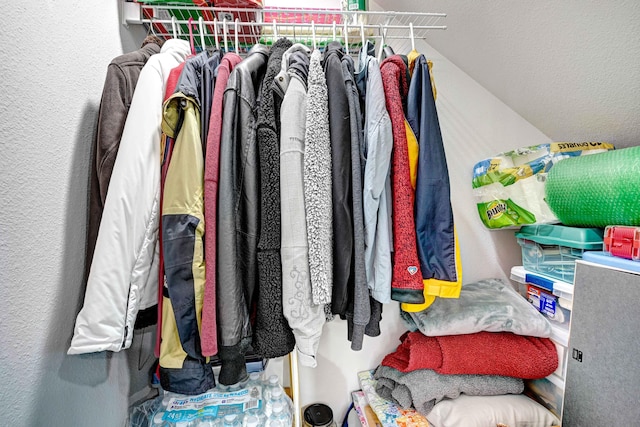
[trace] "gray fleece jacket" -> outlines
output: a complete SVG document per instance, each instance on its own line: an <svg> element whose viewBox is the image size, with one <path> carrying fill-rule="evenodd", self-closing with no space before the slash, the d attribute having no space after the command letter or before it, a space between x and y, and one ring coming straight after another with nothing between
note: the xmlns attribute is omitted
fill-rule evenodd
<svg viewBox="0 0 640 427"><path fill-rule="evenodd" d="M281 107L280 169L281 211L282 226L281 231L281 248L283 299L283 310L295 337L298 360L302 366L316 367L316 355L325 319L323 305L313 305L311 290L303 179L304 171L305 131L307 96L307 82L310 50L302 44L295 44L283 55L282 68L274 82L274 93L284 95Z"/></svg>
<svg viewBox="0 0 640 427"><path fill-rule="evenodd" d="M332 168L331 149L329 133L328 95L325 76L321 63L321 53L315 49L311 56L308 80L308 92L306 110L305 148L304 157L304 193L309 250L309 265L313 300L320 304L331 302L333 279L333 239Z"/></svg>

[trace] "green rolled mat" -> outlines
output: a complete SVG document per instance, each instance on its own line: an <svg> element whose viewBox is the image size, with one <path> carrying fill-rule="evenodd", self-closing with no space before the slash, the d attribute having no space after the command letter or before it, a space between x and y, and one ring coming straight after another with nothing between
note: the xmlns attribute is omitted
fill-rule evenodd
<svg viewBox="0 0 640 427"><path fill-rule="evenodd" d="M571 226L594 227L604 227L608 225L627 225L636 226L640 225L640 146L596 154L565 159L559 162L548 172L545 188L546 200L551 210L563 224Z"/></svg>

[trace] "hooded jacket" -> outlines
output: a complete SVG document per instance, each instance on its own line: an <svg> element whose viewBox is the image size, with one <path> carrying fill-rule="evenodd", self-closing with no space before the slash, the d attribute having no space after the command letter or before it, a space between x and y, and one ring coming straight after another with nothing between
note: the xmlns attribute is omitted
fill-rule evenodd
<svg viewBox="0 0 640 427"><path fill-rule="evenodd" d="M416 182L415 210L417 246L423 280L425 301L430 304L436 296L455 298L459 297L462 284L460 257L455 233L453 213L450 198L450 185L446 158L438 118L429 67L424 55L420 55L415 61L414 71L408 95L408 103L407 118L419 142L419 151ZM403 311L423 311L428 305L402 304Z"/></svg>
<svg viewBox="0 0 640 427"><path fill-rule="evenodd" d="M182 73L175 93L165 102L162 129L166 136L175 140L166 174L162 205L162 247L165 276L162 309L162 340L160 348L160 382L163 389L181 394L199 394L215 386L212 370L207 365L200 348L199 317L201 313L204 284L204 252L202 242L204 231L202 190L203 182L204 164L200 134L200 108L199 93L202 68L207 59L204 53L188 60Z"/></svg>
<svg viewBox="0 0 640 427"><path fill-rule="evenodd" d="M351 169L351 135L349 106L341 63L344 52L340 42L334 41L327 46L324 54L323 67L326 78L328 90L328 96L332 168L333 229L333 285L331 307L333 314L344 316L348 306L348 294L353 291L354 281L352 265L353 251L353 213Z"/></svg>
<svg viewBox="0 0 640 427"><path fill-rule="evenodd" d="M158 230L160 179L160 144L162 113L162 105L167 77L172 69L185 59L189 52L189 43L182 40L168 40L163 46L160 53L152 56L141 71L123 131L118 154L109 186L109 196L106 201L87 285L83 307L77 317L72 341L68 353L75 354L103 351L117 351L130 347L137 311L157 304L158 269L158 251L157 244Z"/></svg>
<svg viewBox="0 0 640 427"><path fill-rule="evenodd" d="M411 185L404 111L403 106L408 90L407 67L400 55L394 55L382 61L381 72L384 87L386 104L392 124L393 139L392 166L391 172L393 196L393 239L394 255L391 298L399 302L424 303L422 279L416 246L415 222L413 217L414 207L414 193Z"/></svg>
<svg viewBox="0 0 640 427"><path fill-rule="evenodd" d="M280 230L281 226L280 209L279 127L280 117L275 115L273 85L276 74L280 71L283 53L292 46L292 42L286 39L280 39L272 45L261 89L261 102L257 120L257 144L259 157L261 197L260 201L261 215L257 256L258 278L257 307L253 335L253 351L266 358L281 357L291 352L295 344L295 339L283 313L282 302L282 274L280 254Z"/></svg>
<svg viewBox="0 0 640 427"><path fill-rule="evenodd" d="M202 319L202 332L201 336L203 356L213 356L218 352L217 335L216 282L216 263L217 213L218 182L221 132L222 128L223 98L230 73L242 60L239 55L231 52L225 54L218 66L213 95L209 128L205 153L204 196L204 208L206 228L205 237L205 266L206 272Z"/></svg>
<svg viewBox="0 0 640 427"><path fill-rule="evenodd" d="M222 130L220 148L217 231L217 275L218 353L221 363L219 382L225 385L230 385L238 382L247 376L244 356L251 342L252 332L249 315L254 302L257 283L257 247L260 222L260 195L258 153L256 142L257 107L261 84L266 68L269 50L266 46L257 44L251 49L248 55L230 74L223 100Z"/></svg>
<svg viewBox="0 0 640 427"><path fill-rule="evenodd" d="M162 210L162 248L165 277L163 300L162 340L160 350L160 379L163 390L184 394L199 394L214 387L215 383L212 370L201 351L200 334L201 314L205 279L203 237L205 228L203 207L204 179L204 158L201 141L200 101L199 97L202 84L202 70L209 58L205 52L187 60L174 94L165 102L162 129L166 136L175 140L165 177Z"/></svg>
<svg viewBox="0 0 640 427"><path fill-rule="evenodd" d="M305 212L303 175L304 171L305 131L307 96L307 83L310 50L302 44L295 44L283 54L282 67L274 82L274 93L277 98L282 98L281 114L280 161L281 223L281 247L283 307L284 314L295 337L298 359L301 365L311 367L317 366L316 357L323 326L325 322L324 305L313 305L310 279L306 217Z"/></svg>
<svg viewBox="0 0 640 427"><path fill-rule="evenodd" d="M160 52L160 45L152 41L136 51L124 54L113 59L108 67L98 114L98 122L93 152L96 158L92 159L87 240L87 254L85 262L85 280L87 279L92 260L105 201L124 126L139 76L143 67L152 55Z"/></svg>

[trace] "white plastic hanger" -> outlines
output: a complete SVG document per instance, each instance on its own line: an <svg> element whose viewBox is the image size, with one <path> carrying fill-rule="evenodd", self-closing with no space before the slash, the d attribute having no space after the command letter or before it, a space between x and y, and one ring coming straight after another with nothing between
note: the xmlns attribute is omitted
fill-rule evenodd
<svg viewBox="0 0 640 427"><path fill-rule="evenodd" d="M363 22L360 22L360 27L361 37L362 45L363 49L366 49L365 45L366 45L364 30Z"/></svg>
<svg viewBox="0 0 640 427"><path fill-rule="evenodd" d="M316 34L315 27L315 23L312 19L311 23L312 33L313 51L317 49L316 42Z"/></svg>
<svg viewBox="0 0 640 427"><path fill-rule="evenodd" d="M332 32L334 42L336 39L337 41L336 32L336 22L334 19L332 26Z"/></svg>
<svg viewBox="0 0 640 427"><path fill-rule="evenodd" d="M240 53L239 48L239 43L238 28L239 20L240 19L236 18L234 23L235 37L235 53L238 54Z"/></svg>
<svg viewBox="0 0 640 427"><path fill-rule="evenodd" d="M214 18L213 27L214 25L214 31L215 45L217 50L219 50L219 43L218 36L219 38L218 31L218 22L217 18Z"/></svg>
<svg viewBox="0 0 640 427"><path fill-rule="evenodd" d="M176 19L175 16L172 16L171 21L172 31L174 40L176 37L177 39Z"/></svg>
<svg viewBox="0 0 640 427"><path fill-rule="evenodd" d="M200 16L198 20L198 21L200 36L201 48L203 52L206 49L205 42L205 30L202 16Z"/></svg>
<svg viewBox="0 0 640 427"><path fill-rule="evenodd" d="M411 22L409 23L410 35L411 47L412 51L415 51L415 43L414 36L413 23Z"/></svg>
<svg viewBox="0 0 640 427"><path fill-rule="evenodd" d="M224 47L225 53L228 52L229 52L228 47L227 34L228 32L227 27L227 23L226 16L225 19L223 21L223 35Z"/></svg>
<svg viewBox="0 0 640 427"><path fill-rule="evenodd" d="M275 43L277 40L277 27L275 18L272 22L273 36L273 42Z"/></svg>
<svg viewBox="0 0 640 427"><path fill-rule="evenodd" d="M382 56L385 43L385 32L382 25L380 25L380 32L381 36L380 45L377 57L379 63L380 62L382 61Z"/></svg>
<svg viewBox="0 0 640 427"><path fill-rule="evenodd" d="M345 46L345 51L348 56L349 54L349 49L348 34L348 30L346 20L343 24L343 34Z"/></svg>

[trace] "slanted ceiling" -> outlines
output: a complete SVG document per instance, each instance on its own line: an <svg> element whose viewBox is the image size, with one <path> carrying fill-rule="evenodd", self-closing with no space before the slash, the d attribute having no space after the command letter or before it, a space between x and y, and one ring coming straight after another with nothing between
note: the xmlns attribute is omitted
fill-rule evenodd
<svg viewBox="0 0 640 427"><path fill-rule="evenodd" d="M427 42L502 101L554 141L607 141L619 148L640 145L640 0L603 1L599 0L547 0L525 1L501 0L370 0L370 8L400 11L446 12L447 31L429 31ZM526 145L526 141L514 141L514 147ZM437 80L437 67L434 71Z"/></svg>

